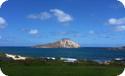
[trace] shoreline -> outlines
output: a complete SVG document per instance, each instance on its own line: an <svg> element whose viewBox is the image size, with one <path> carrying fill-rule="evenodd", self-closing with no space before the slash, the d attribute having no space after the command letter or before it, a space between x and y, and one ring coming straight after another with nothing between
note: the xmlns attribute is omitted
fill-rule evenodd
<svg viewBox="0 0 125 76"><path fill-rule="evenodd" d="M124 66L125 62L125 59L123 58L116 58L112 60L102 60L104 61L96 59L95 60L83 59L69 58L62 57L58 58L54 57L41 57L37 58L33 57L29 57L18 55L11 54L5 53L4 54L5 56L3 57L11 59L15 61L25 61L29 59L38 60L36 59L41 59L47 61L45 60L57 61L55 60L61 61L67 63L71 63L84 62L91 62L99 64L109 65L113 62L119 62L123 64Z"/></svg>

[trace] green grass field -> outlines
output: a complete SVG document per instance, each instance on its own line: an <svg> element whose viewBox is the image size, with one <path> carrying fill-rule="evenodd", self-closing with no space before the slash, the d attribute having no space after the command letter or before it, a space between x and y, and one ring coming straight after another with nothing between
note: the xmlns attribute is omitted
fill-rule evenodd
<svg viewBox="0 0 125 76"><path fill-rule="evenodd" d="M83 64L85 63L81 64L77 64L67 63L54 62L42 63L43 62L39 63L34 63L30 64L28 63L12 62L0 62L0 67L1 65L3 72L4 70L4 73L10 76L116 76L122 72L123 71L123 67L122 66L106 65L95 65Z"/></svg>

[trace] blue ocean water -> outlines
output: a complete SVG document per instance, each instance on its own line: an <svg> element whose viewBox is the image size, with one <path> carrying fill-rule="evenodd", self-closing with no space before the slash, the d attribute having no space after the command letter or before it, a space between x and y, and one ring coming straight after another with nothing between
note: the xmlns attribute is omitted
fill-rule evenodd
<svg viewBox="0 0 125 76"><path fill-rule="evenodd" d="M22 55L23 56L38 57L61 57L70 58L83 59L98 60L109 60L117 58L125 58L125 50L121 50L123 51L119 50L115 51L113 50L109 50L102 48L79 48L75 49L73 48L69 49L61 48L52 48L54 49L50 48L45 48L47 49L43 48L39 48L23 47L0 47L0 52L12 54Z"/></svg>

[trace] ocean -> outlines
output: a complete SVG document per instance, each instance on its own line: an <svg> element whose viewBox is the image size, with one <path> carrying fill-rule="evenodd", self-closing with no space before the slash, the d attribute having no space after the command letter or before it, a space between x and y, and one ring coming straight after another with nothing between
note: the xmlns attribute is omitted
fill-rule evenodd
<svg viewBox="0 0 125 76"><path fill-rule="evenodd" d="M116 50L118 51L103 49L105 48L72 48L68 49L64 48L39 48L23 47L0 47L0 52L5 53L20 55L24 56L35 57L54 57L59 58L57 57L72 58L81 59L96 60L111 60L117 58L124 58L125 60L125 50Z"/></svg>

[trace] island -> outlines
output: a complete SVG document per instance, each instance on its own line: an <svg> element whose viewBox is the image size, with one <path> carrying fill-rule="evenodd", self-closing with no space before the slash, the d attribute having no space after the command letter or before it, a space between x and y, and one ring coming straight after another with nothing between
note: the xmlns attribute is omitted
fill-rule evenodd
<svg viewBox="0 0 125 76"><path fill-rule="evenodd" d="M64 38L64 39L59 40L55 42L46 44L38 45L33 46L36 48L79 48L80 46L81 45L76 42L68 38Z"/></svg>

